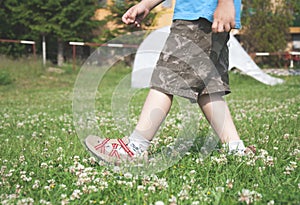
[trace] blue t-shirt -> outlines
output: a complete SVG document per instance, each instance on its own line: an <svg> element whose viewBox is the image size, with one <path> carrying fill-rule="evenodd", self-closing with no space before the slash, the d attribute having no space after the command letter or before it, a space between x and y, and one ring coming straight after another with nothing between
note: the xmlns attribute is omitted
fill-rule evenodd
<svg viewBox="0 0 300 205"><path fill-rule="evenodd" d="M212 22L213 22L213 15L218 3L218 0L176 0L176 4L175 6L173 19L176 20L176 19L187 20L196 20L200 18L204 18ZM234 0L235 10L236 15L235 18L236 28L240 28L241 26L240 16L241 10L241 0Z"/></svg>

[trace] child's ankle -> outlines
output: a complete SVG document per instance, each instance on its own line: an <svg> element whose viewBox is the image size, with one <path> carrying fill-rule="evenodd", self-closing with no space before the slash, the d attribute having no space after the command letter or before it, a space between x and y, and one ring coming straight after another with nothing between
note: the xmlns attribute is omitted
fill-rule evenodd
<svg viewBox="0 0 300 205"><path fill-rule="evenodd" d="M140 153L147 150L150 145L150 141L145 138L136 130L135 129L129 137L129 141L128 146L132 151L136 153Z"/></svg>

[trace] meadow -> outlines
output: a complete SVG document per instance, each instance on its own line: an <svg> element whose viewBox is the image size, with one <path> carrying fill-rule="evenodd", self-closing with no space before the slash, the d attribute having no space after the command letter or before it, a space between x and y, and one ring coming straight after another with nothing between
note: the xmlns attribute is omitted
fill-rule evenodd
<svg viewBox="0 0 300 205"><path fill-rule="evenodd" d="M300 204L300 198L300 97L300 76L281 77L286 81L283 85L267 86L239 73L230 73L232 94L225 96L239 132L246 145L256 145L257 154L242 157L229 155L215 151L203 159L195 146L177 163L163 171L147 175L137 175L108 167L89 154L79 140L73 122L72 104L74 84L79 70L73 71L71 64L61 68L65 73L50 72L41 66L41 62L26 59L14 60L1 57L0 62L0 178L0 204L118 204L136 205L145 204L165 205L230 204ZM115 138L117 131L112 118L111 104L111 96L114 91L113 87L121 77L130 73L131 68L121 63L112 68L99 88L96 101L97 122L107 137ZM181 116L176 114L176 109L171 111L161 133L152 143L151 151L155 153L161 146L171 142L181 124ZM140 109L148 89L140 90L133 104L132 124L136 121ZM209 127L205 120L200 120L199 135L203 134Z"/></svg>

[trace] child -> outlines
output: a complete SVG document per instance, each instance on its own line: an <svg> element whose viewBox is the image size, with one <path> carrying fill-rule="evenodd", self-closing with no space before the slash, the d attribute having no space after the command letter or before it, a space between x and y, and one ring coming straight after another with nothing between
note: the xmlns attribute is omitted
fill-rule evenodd
<svg viewBox="0 0 300 205"><path fill-rule="evenodd" d="M181 96L189 99L193 102L197 102L209 122L221 141L228 149L230 153L244 154L250 150L254 152L254 148L245 148L243 143L238 134L227 105L222 96L226 94L230 93L228 75L228 53L227 42L229 38L229 31L233 28L240 28L240 14L241 0L177 0L174 11L173 22L170 33L153 73L151 80L151 88L145 102L138 122L134 130L130 136L122 139L102 139L96 136L88 136L85 140L85 144L92 153L101 159L107 162L117 162L140 158L145 156L150 143L169 111L172 103L173 95ZM143 0L131 8L123 15L122 19L125 24L134 24L139 27L141 22L153 8L162 2L162 0ZM203 52L191 49L191 43L199 47Z"/></svg>

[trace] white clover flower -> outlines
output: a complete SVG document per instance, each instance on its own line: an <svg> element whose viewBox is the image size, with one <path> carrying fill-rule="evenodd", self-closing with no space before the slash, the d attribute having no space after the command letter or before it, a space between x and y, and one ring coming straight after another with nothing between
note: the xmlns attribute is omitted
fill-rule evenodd
<svg viewBox="0 0 300 205"><path fill-rule="evenodd" d="M11 177L13 174L13 172L10 172L4 175L6 177Z"/></svg>
<svg viewBox="0 0 300 205"><path fill-rule="evenodd" d="M33 185L32 188L33 189L38 189L40 186L40 181L39 180L35 180Z"/></svg>
<svg viewBox="0 0 300 205"><path fill-rule="evenodd" d="M255 159L251 159L247 161L246 164L246 165L251 166L255 166L256 160Z"/></svg>
<svg viewBox="0 0 300 205"><path fill-rule="evenodd" d="M294 149L292 153L290 153L291 156L295 156L300 154L300 150L296 148L297 149Z"/></svg>
<svg viewBox="0 0 300 205"><path fill-rule="evenodd" d="M22 162L26 161L25 160L25 156L23 155L22 155L19 157L19 161Z"/></svg>
<svg viewBox="0 0 300 205"><path fill-rule="evenodd" d="M63 150L63 148L61 147L59 147L55 150L59 153L61 153Z"/></svg>
<svg viewBox="0 0 300 205"><path fill-rule="evenodd" d="M96 186L92 185L88 187L88 190L92 192L96 192L94 193L98 192L98 188Z"/></svg>
<svg viewBox="0 0 300 205"><path fill-rule="evenodd" d="M141 190L139 191L145 190L145 187L142 185L138 185L137 188L137 190Z"/></svg>
<svg viewBox="0 0 300 205"><path fill-rule="evenodd" d="M61 205L65 205L69 204L69 200L67 199L62 199L61 201Z"/></svg>
<svg viewBox="0 0 300 205"><path fill-rule="evenodd" d="M262 195L259 193L255 191L251 191L247 189L242 189L242 192L237 193L239 194L239 201L241 202L245 202L247 204L251 204L253 202L260 201L262 199Z"/></svg>
<svg viewBox="0 0 300 205"><path fill-rule="evenodd" d="M158 179L155 184L155 185L161 189L166 189L168 186L168 184L165 178L160 178L162 179Z"/></svg>
<svg viewBox="0 0 300 205"><path fill-rule="evenodd" d="M164 205L164 202L162 201L158 201L153 204L155 205Z"/></svg>
<svg viewBox="0 0 300 205"><path fill-rule="evenodd" d="M263 149L260 149L260 157L264 157L263 158L268 155L268 151Z"/></svg>
<svg viewBox="0 0 300 205"><path fill-rule="evenodd" d="M274 158L271 156L267 156L264 160L264 162L266 166L270 166L273 167L274 165Z"/></svg>
<svg viewBox="0 0 300 205"><path fill-rule="evenodd" d="M242 189L242 192L238 192L239 197L238 201L243 202L247 203L245 204L250 204L251 202L251 194L250 190L246 189Z"/></svg>
<svg viewBox="0 0 300 205"><path fill-rule="evenodd" d="M284 139L288 139L290 136L291 135L287 133L286 132L283 136Z"/></svg>
<svg viewBox="0 0 300 205"><path fill-rule="evenodd" d="M96 161L97 160L93 157L91 157L88 159L90 164L95 165Z"/></svg>
<svg viewBox="0 0 300 205"><path fill-rule="evenodd" d="M24 122L18 122L17 124L17 128L25 127L24 126Z"/></svg>
<svg viewBox="0 0 300 205"><path fill-rule="evenodd" d="M253 191L251 192L253 200L254 201L260 201L262 199L262 195L259 193L255 191Z"/></svg>
<svg viewBox="0 0 300 205"><path fill-rule="evenodd" d="M258 167L259 172L262 173L265 169L265 167Z"/></svg>
<svg viewBox="0 0 300 205"><path fill-rule="evenodd" d="M17 204L25 204L23 205L27 204L25 205L30 205L34 204L34 200L33 199L29 197L30 198L26 198L19 200L18 200Z"/></svg>
<svg viewBox="0 0 300 205"><path fill-rule="evenodd" d="M202 158L197 158L196 161L197 164L203 164L204 159Z"/></svg>
<svg viewBox="0 0 300 205"><path fill-rule="evenodd" d="M125 183L128 187L132 188L133 186L133 182L127 182Z"/></svg>
<svg viewBox="0 0 300 205"><path fill-rule="evenodd" d="M215 156L212 156L211 158L212 162L214 162L218 164L226 164L227 163L227 159L225 154L221 154L219 157L219 158Z"/></svg>
<svg viewBox="0 0 300 205"><path fill-rule="evenodd" d="M25 181L26 176L27 175L23 174L19 177L24 181Z"/></svg>
<svg viewBox="0 0 300 205"><path fill-rule="evenodd" d="M219 192L223 193L224 191L224 187L217 187L215 188L217 192Z"/></svg>
<svg viewBox="0 0 300 205"><path fill-rule="evenodd" d="M36 137L37 135L36 131L35 133L34 131L32 134L32 137Z"/></svg>
<svg viewBox="0 0 300 205"><path fill-rule="evenodd" d="M50 190L51 190L50 186L44 186L44 189L49 191Z"/></svg>
<svg viewBox="0 0 300 205"><path fill-rule="evenodd" d="M53 179L51 179L46 181L50 184L55 183L55 180Z"/></svg>
<svg viewBox="0 0 300 205"><path fill-rule="evenodd" d="M65 194L61 194L61 198L63 199L67 198L67 195Z"/></svg>
<svg viewBox="0 0 300 205"><path fill-rule="evenodd" d="M75 173L76 171L75 167L74 166L70 166L72 167L69 167L69 172L71 173Z"/></svg>
<svg viewBox="0 0 300 205"><path fill-rule="evenodd" d="M101 182L100 184L99 182L99 187L97 187L101 190L105 190L103 189L108 188L108 182Z"/></svg>
<svg viewBox="0 0 300 205"><path fill-rule="evenodd" d="M70 197L71 200L80 199L80 197L82 194L80 190L76 189L77 190L74 190Z"/></svg>
<svg viewBox="0 0 300 205"><path fill-rule="evenodd" d="M7 166L1 166L1 168L0 173L3 174L7 168Z"/></svg>
<svg viewBox="0 0 300 205"><path fill-rule="evenodd" d="M177 198L176 197L172 195L170 199L169 198L169 202L174 204L175 205L177 201Z"/></svg>
<svg viewBox="0 0 300 205"><path fill-rule="evenodd" d="M196 171L195 170L191 170L190 173L192 175L196 173Z"/></svg>
<svg viewBox="0 0 300 205"><path fill-rule="evenodd" d="M296 169L297 167L297 163L292 161L290 161L290 167L293 167L291 168Z"/></svg>
<svg viewBox="0 0 300 205"><path fill-rule="evenodd" d="M148 187L148 191L155 192L156 190L155 186L152 185Z"/></svg>
<svg viewBox="0 0 300 205"><path fill-rule="evenodd" d="M80 161L80 157L79 156L75 156L74 155L73 160L76 162Z"/></svg>
<svg viewBox="0 0 300 205"><path fill-rule="evenodd" d="M64 184L60 184L59 187L64 190L68 189L66 188L68 187Z"/></svg>
<svg viewBox="0 0 300 205"><path fill-rule="evenodd" d="M128 179L132 178L134 176L130 173L128 172L124 174L124 177Z"/></svg>
<svg viewBox="0 0 300 205"><path fill-rule="evenodd" d="M286 167L284 173L284 174L288 175L292 174L290 173L293 172L297 167L297 163L292 161L291 161L289 165L287 166Z"/></svg>
<svg viewBox="0 0 300 205"><path fill-rule="evenodd" d="M51 202L49 202L43 199L42 198L39 202L40 204L51 205Z"/></svg>
<svg viewBox="0 0 300 205"><path fill-rule="evenodd" d="M180 200L188 200L189 198L189 193L187 189L183 189L179 192L178 196Z"/></svg>
<svg viewBox="0 0 300 205"><path fill-rule="evenodd" d="M227 179L226 182L227 187L230 189L234 188L233 187L234 180L232 179Z"/></svg>

